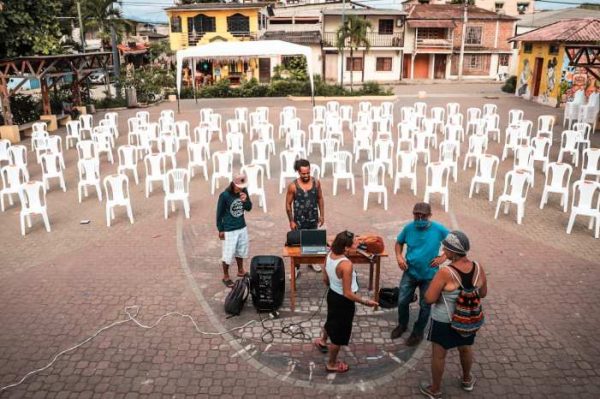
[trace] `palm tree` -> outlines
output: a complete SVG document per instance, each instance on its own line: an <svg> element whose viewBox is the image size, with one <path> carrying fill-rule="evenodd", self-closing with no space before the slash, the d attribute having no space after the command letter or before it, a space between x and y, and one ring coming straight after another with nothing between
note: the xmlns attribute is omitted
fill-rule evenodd
<svg viewBox="0 0 600 399"><path fill-rule="evenodd" d="M343 52L344 48L349 47L350 49L350 56L351 66L350 70L351 92L353 89L353 67L354 51L359 49L360 47L364 47L367 52L370 48L370 43L367 37L368 31L372 26L370 22L365 19L352 15L351 14L343 23L336 32L336 46L340 52ZM364 63L363 65L363 72L364 70ZM342 64L344 61L342 58Z"/></svg>
<svg viewBox="0 0 600 399"><path fill-rule="evenodd" d="M131 27L130 24L123 19L121 10L113 6L114 0L84 0L82 3L82 11L85 22L85 26L87 29L98 30L103 41L109 40L111 27L113 26L118 35L124 31L129 31Z"/></svg>

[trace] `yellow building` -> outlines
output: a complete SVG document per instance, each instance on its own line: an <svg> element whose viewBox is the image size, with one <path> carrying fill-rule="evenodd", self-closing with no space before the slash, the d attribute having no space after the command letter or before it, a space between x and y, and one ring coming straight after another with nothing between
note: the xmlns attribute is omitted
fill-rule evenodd
<svg viewBox="0 0 600 399"><path fill-rule="evenodd" d="M567 47L593 45L598 41L600 29L600 19L585 18L579 19L563 20L514 37L512 41L519 42L519 54L517 72L516 95L547 105L555 107L572 100L576 92L583 90L586 97L595 92L600 92L600 82L588 68L571 66L566 52Z"/></svg>
<svg viewBox="0 0 600 399"><path fill-rule="evenodd" d="M257 40L264 31L267 18L266 3L199 3L182 5L166 8L170 26L169 40L171 49L175 51L193 46L197 46L218 41L240 41ZM234 61L230 62L207 60L197 63L196 68L197 82L200 84L227 78L235 84L245 79L260 77L258 60L254 59L243 61ZM190 71L184 71L184 83L191 83Z"/></svg>

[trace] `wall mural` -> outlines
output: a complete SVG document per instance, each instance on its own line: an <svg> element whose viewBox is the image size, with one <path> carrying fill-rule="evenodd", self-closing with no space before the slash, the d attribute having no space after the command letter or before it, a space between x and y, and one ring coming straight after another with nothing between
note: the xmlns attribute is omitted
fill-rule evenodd
<svg viewBox="0 0 600 399"><path fill-rule="evenodd" d="M528 97L530 93L529 82L532 76L529 60L526 57L522 62L522 71L520 75L517 83L517 87L516 94L519 96L524 96Z"/></svg>
<svg viewBox="0 0 600 399"><path fill-rule="evenodd" d="M546 89L541 97L540 102L544 104L556 106L557 101L556 94L554 91L556 86L555 84L556 78L556 67L558 64L557 58L555 56L547 62L546 75Z"/></svg>
<svg viewBox="0 0 600 399"><path fill-rule="evenodd" d="M564 56L561 75L560 90L560 102L563 103L573 100L576 92L583 89L587 99L591 93L600 92L600 82L594 76L589 73L582 67L569 66L569 62L568 57Z"/></svg>

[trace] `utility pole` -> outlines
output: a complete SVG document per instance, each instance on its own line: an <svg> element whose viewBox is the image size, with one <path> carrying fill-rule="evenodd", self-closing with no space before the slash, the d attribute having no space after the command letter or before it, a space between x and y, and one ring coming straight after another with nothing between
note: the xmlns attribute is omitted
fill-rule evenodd
<svg viewBox="0 0 600 399"><path fill-rule="evenodd" d="M464 51L466 36L468 15L468 0L464 0L464 8L463 21L461 43L459 59L458 74L458 80L462 80L463 72L464 55Z"/></svg>
<svg viewBox="0 0 600 399"><path fill-rule="evenodd" d="M116 32L113 22L110 26L111 34L111 40L113 60L113 72L117 82L115 86L116 96L117 98L121 98L120 87L118 80L120 77L120 63L119 54L117 46L117 39ZM114 1L111 4L112 9L114 10ZM114 17L110 18L114 20Z"/></svg>
<svg viewBox="0 0 600 399"><path fill-rule="evenodd" d="M345 34L344 36L344 41L341 52L341 67L340 65L341 73L341 85L343 88L344 80L344 63L345 59L344 55L345 39ZM345 6L346 2L347 1L343 0L342 17L342 29L345 29Z"/></svg>

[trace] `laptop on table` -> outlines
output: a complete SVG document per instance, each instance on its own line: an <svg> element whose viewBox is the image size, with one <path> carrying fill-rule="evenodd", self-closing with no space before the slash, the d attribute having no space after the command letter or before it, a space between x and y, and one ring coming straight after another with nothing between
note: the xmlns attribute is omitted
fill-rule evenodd
<svg viewBox="0 0 600 399"><path fill-rule="evenodd" d="M326 230L316 230L301 230L300 235L301 253L304 255L323 255L327 254L328 250L326 239Z"/></svg>

